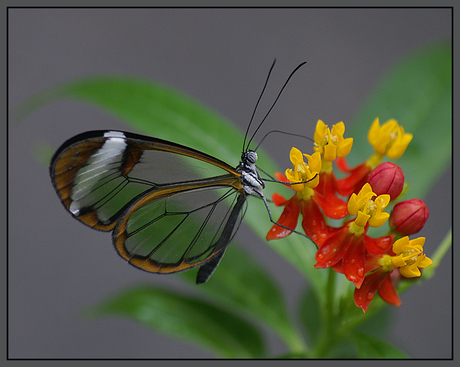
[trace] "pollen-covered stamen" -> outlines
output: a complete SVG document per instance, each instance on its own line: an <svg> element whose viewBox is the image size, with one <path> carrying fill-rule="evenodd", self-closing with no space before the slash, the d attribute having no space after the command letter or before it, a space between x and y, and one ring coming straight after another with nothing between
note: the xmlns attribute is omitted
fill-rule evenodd
<svg viewBox="0 0 460 367"><path fill-rule="evenodd" d="M393 145L394 145L396 140L398 136L399 125L398 128L397 128L389 133L388 135L389 139L389 141L386 147L386 153L392 150Z"/></svg>
<svg viewBox="0 0 460 367"><path fill-rule="evenodd" d="M372 216L376 212L377 208L377 206L374 201L375 200L369 199L371 200L368 200L363 211L367 214Z"/></svg>
<svg viewBox="0 0 460 367"><path fill-rule="evenodd" d="M327 135L326 144L331 144L338 145L340 138L335 134L331 132L330 128L327 128ZM333 131L335 130L337 129L333 129Z"/></svg>
<svg viewBox="0 0 460 367"><path fill-rule="evenodd" d="M402 256L402 260L406 263L404 264L408 266L412 265L417 262L418 258L422 253L422 251L411 248L412 249L410 249L403 251Z"/></svg>
<svg viewBox="0 0 460 367"><path fill-rule="evenodd" d="M327 127L326 132L326 134L323 139L322 145L323 147L326 145L336 143L338 142L338 137L332 134L330 129L331 128Z"/></svg>

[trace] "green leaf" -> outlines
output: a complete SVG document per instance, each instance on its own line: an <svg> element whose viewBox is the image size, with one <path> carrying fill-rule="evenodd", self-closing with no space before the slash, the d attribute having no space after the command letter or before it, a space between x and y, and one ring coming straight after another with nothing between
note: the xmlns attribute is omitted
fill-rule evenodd
<svg viewBox="0 0 460 367"><path fill-rule="evenodd" d="M357 359L358 357L357 352L355 347L354 349L354 344L349 340L341 340L332 344L326 354L323 358L326 359Z"/></svg>
<svg viewBox="0 0 460 367"><path fill-rule="evenodd" d="M365 334L357 333L353 333L351 336L357 349L358 355L359 358L368 359L399 359L408 358L408 356L403 352L387 343L382 341L376 337Z"/></svg>
<svg viewBox="0 0 460 367"><path fill-rule="evenodd" d="M281 355L274 357L277 359L308 359L309 357L307 353L291 352L293 353L289 353Z"/></svg>
<svg viewBox="0 0 460 367"><path fill-rule="evenodd" d="M91 317L114 316L124 317L134 320L159 332L189 342L213 352L217 356L227 358L260 358L265 356L264 345L262 338L258 330L245 320L228 311L219 308L205 301L180 295L153 287L138 287L124 292L89 309L86 314Z"/></svg>
<svg viewBox="0 0 460 367"><path fill-rule="evenodd" d="M382 81L371 96L356 120L346 134L354 138L354 142L350 157L350 161L353 166L372 154L373 150L367 140L367 133L373 120L378 116L381 124L389 119L394 118L403 126L406 132L412 133L414 137L403 156L394 162L402 167L406 178L411 184L411 189L405 199L424 197L439 177L448 166L452 156L452 50L450 44L438 44L433 46L426 47L412 54L396 65Z"/></svg>
<svg viewBox="0 0 460 367"><path fill-rule="evenodd" d="M361 317L362 315L366 321L359 325L356 329L359 332L369 335L377 336L382 338L386 338L389 334L392 325L391 312L390 307L386 306L388 307L383 307L374 313L369 313L369 317L364 317L361 309L359 309Z"/></svg>
<svg viewBox="0 0 460 367"><path fill-rule="evenodd" d="M308 289L305 293L300 300L299 305L299 311L300 319L308 335L308 338L311 344L315 344L318 339L320 335L322 325L321 322L321 306L318 300L316 292L312 289Z"/></svg>
<svg viewBox="0 0 460 367"><path fill-rule="evenodd" d="M245 251L233 242L228 248L224 257L219 266L206 285L197 287L198 290L209 297L215 302L232 310L241 312L253 319L257 319L274 330L286 344L292 352L303 352L305 348L304 342L289 318L284 297L277 284L261 265ZM194 284L196 277L196 270L177 274L182 278Z"/></svg>

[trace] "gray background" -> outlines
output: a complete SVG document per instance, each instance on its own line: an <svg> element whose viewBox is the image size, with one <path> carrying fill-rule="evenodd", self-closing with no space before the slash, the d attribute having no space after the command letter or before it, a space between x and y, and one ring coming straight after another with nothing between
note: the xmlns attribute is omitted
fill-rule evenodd
<svg viewBox="0 0 460 367"><path fill-rule="evenodd" d="M309 63L296 75L273 112L266 129L280 128L312 136L315 123L320 118L329 124L351 121L368 95L391 65L409 52L432 42L451 39L451 14L449 9L10 9L8 18L9 106L13 107L39 91L65 81L94 74L119 73L157 80L182 90L245 128L273 57L279 59L265 100L271 101L289 72L300 62L305 60ZM190 345L162 336L132 322L118 319L82 320L78 312L125 287L143 282L182 289L182 284L174 277L160 277L139 271L125 264L113 251L109 235L88 229L65 213L50 184L47 168L33 158L36 142L49 141L56 147L73 135L91 129L126 128L122 123L95 108L79 103L61 101L40 109L19 125L9 127L9 239L8 256L9 358L155 358L208 357L212 355ZM448 358L452 356L451 311L451 256L449 251L435 277L402 295L403 306L393 309L392 341L415 358ZM238 239L267 266L284 289L292 312L300 291L306 285L302 276L264 243L250 234L241 232ZM421 234L427 237L426 251L429 256L451 225L451 172L439 177L437 190L425 198L432 215ZM285 152L291 147L287 143L267 148L284 168L289 162ZM268 337L274 355L286 352L285 347L270 333ZM260 110L267 111L268 101Z"/></svg>

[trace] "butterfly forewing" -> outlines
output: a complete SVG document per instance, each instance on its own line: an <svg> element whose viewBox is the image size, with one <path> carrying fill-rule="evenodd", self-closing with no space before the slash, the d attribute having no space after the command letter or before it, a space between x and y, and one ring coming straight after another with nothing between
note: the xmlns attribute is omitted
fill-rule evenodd
<svg viewBox="0 0 460 367"><path fill-rule="evenodd" d="M161 185L177 184L227 174L237 175L233 168L218 160L203 153L175 144L161 140L123 132L105 131L96 131L79 135L65 143L56 153L52 160L50 172L54 186L64 205L72 214L84 223L97 229L108 231L115 227L116 222L134 199Z"/></svg>

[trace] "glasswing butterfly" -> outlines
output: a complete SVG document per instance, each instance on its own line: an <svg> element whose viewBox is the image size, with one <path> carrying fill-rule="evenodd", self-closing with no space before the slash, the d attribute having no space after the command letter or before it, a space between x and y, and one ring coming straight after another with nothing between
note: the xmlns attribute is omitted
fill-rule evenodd
<svg viewBox="0 0 460 367"><path fill-rule="evenodd" d="M263 191L266 181L276 181L261 178L256 166L257 154L255 150L248 150L252 139L270 112L290 78L304 63L300 64L289 76L271 107L247 143L246 138L255 113L268 81L275 62L273 62L249 123L243 144L243 151L239 165L235 168L216 158L192 148L161 139L120 131L92 131L83 133L68 140L57 150L51 160L50 173L52 183L63 205L76 219L97 230L112 231L113 244L120 256L136 267L154 273L173 273L200 266L196 280L197 284L206 282L218 265L229 243L237 231L246 210L246 196L253 195L262 198L273 222Z"/></svg>

